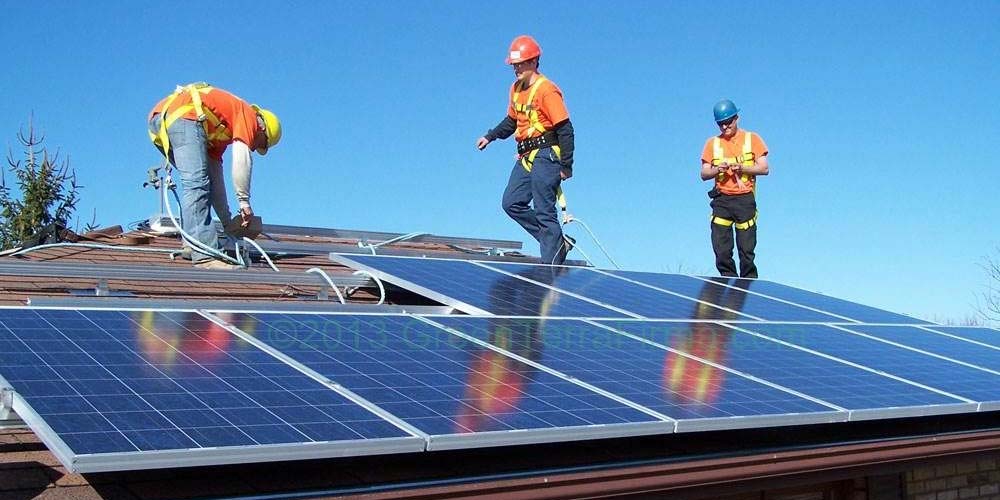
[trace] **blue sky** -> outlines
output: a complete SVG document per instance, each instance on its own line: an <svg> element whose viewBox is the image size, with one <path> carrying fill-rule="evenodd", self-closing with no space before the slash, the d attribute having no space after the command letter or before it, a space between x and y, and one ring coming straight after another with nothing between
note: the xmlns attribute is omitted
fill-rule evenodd
<svg viewBox="0 0 1000 500"><path fill-rule="evenodd" d="M705 138L717 132L710 109L719 98L732 98L742 109L741 125L762 135L770 149L771 175L760 180L758 265L762 277L926 318L959 319L969 315L988 278L978 264L1000 244L996 226L998 167L992 156L1000 130L997 123L1000 39L995 26L1000 6L996 1L936 2L547 2L544 11L528 15L532 4L449 1L140 3L135 2L4 2L0 24L5 70L0 80L0 144L18 154L16 134L32 112L49 148L69 157L84 187L78 212L83 222L95 208L99 224L124 224L153 215L159 207L154 192L139 189L147 168L159 161L143 127L148 109L178 83L205 80L276 111L284 123L283 143L255 163L252 202L268 223L527 240L521 229L501 212L499 200L512 164L513 141L492 143L486 152L475 151L474 141L503 116L512 73L502 60L512 37L531 33L543 46L542 71L562 88L577 135L575 177L565 185L571 211L590 225L625 269L713 274L715 269L708 234L708 184L699 180L699 157ZM569 228L598 265L608 265L580 227Z"/></svg>

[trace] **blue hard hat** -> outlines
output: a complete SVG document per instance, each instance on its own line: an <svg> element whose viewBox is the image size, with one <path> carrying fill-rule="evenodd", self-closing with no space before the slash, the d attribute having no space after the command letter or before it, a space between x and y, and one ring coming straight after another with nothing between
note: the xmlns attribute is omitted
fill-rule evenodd
<svg viewBox="0 0 1000 500"><path fill-rule="evenodd" d="M736 115L740 111L731 100L725 99L715 104L713 110L715 121L720 122L724 121Z"/></svg>

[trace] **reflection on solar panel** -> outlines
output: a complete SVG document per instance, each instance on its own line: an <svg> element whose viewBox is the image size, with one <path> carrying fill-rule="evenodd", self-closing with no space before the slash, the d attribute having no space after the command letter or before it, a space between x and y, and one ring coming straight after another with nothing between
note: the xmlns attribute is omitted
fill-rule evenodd
<svg viewBox="0 0 1000 500"><path fill-rule="evenodd" d="M673 425L606 396L413 318L402 316L219 313L224 320L255 329L256 336L308 368L372 402L430 436L430 448L437 449L549 441L671 432ZM528 338L518 340L514 331L499 329L489 341L503 344L519 342L515 351L525 359L536 360L545 346Z"/></svg>
<svg viewBox="0 0 1000 500"><path fill-rule="evenodd" d="M849 330L863 333L878 338L981 367L993 370L1000 374L1000 348L993 348L915 327L903 326L850 325Z"/></svg>
<svg viewBox="0 0 1000 500"><path fill-rule="evenodd" d="M430 318L435 322L514 352L531 352L534 359L543 365L678 420L677 431L825 422L846 419L846 412L838 412L835 407L811 400L702 362L681 356L582 321L496 318L477 318L454 316ZM673 374L680 366L683 373Z"/></svg>
<svg viewBox="0 0 1000 500"><path fill-rule="evenodd" d="M671 291L750 316L754 319L773 321L832 322L844 322L843 318L772 299L749 291L755 291L754 280L742 280L731 288L715 282L677 274L664 274L628 271L607 271L608 273L662 289ZM700 316L692 316L691 319L707 319ZM731 316L727 319L737 320L741 318Z"/></svg>
<svg viewBox="0 0 1000 500"><path fill-rule="evenodd" d="M740 327L780 340L901 377L905 379L938 389L965 399L982 403L980 409L1000 409L1000 377L982 369L974 368L860 336L837 328L823 325L781 324L744 324Z"/></svg>
<svg viewBox="0 0 1000 500"><path fill-rule="evenodd" d="M1000 348L1000 330L981 327L951 327L934 325L926 327L934 331L941 332L969 340Z"/></svg>
<svg viewBox="0 0 1000 500"><path fill-rule="evenodd" d="M335 260L355 268L368 271L387 281L471 314L498 315L597 317L627 317L624 314L572 296L465 261L401 257L353 255L331 255ZM544 278L532 275L545 283L550 284L552 277Z"/></svg>
<svg viewBox="0 0 1000 500"><path fill-rule="evenodd" d="M833 314L856 321L868 323L930 324L927 322L899 314L796 288L764 280L753 280L734 278L712 277L711 280L729 286L742 288L752 292Z"/></svg>
<svg viewBox="0 0 1000 500"><path fill-rule="evenodd" d="M0 309L0 374L16 392L18 401L16 409L65 464L78 472L321 457L420 450L423 442L359 405L244 342L225 329L192 312L131 312Z"/></svg>
<svg viewBox="0 0 1000 500"><path fill-rule="evenodd" d="M548 284L559 289L564 290L650 318L679 319L697 318L704 319L755 319L707 303L642 286L585 268L575 267L558 267L522 264L489 262L484 265L530 279ZM714 285L719 288L725 289L725 287Z"/></svg>
<svg viewBox="0 0 1000 500"><path fill-rule="evenodd" d="M780 385L850 410L852 420L863 418L886 418L890 416L921 415L962 411L975 411L975 406L953 397L852 365L840 362L725 326L711 323L673 323L638 321L601 321L613 328L676 350ZM702 373L698 367L675 362L667 367L672 379L687 378L689 384L700 386Z"/></svg>

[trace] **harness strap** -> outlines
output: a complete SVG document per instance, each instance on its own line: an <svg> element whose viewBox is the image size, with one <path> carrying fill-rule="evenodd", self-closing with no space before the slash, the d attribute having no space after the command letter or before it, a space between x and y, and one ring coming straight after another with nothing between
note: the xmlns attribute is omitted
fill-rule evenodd
<svg viewBox="0 0 1000 500"><path fill-rule="evenodd" d="M167 132L168 127L193 109L199 123L203 123L208 141L229 140L231 136L223 123L212 110L203 106L201 95L209 93L214 88L203 81L182 86L177 86L174 91L158 112L161 116L161 123L157 133L149 132L150 138L153 143L161 148L165 156L169 154L169 138ZM191 98L191 102L180 106L168 113L175 99L187 91Z"/></svg>
<svg viewBox="0 0 1000 500"><path fill-rule="evenodd" d="M733 226L738 230L747 230L756 225L756 221L759 213L755 213L754 217L747 221L741 222L735 222L734 220L712 215L710 217L711 223L725 227Z"/></svg>
<svg viewBox="0 0 1000 500"><path fill-rule="evenodd" d="M720 138L716 136L713 140L713 158L712 165L717 166L723 162L732 163L738 163L746 166L753 165L755 160L755 156L752 150L752 132L746 131L744 135L744 140L741 154L735 157L725 157ZM742 187L750 178L749 174L744 174L736 178L737 183ZM722 171L719 175L720 180L729 174Z"/></svg>

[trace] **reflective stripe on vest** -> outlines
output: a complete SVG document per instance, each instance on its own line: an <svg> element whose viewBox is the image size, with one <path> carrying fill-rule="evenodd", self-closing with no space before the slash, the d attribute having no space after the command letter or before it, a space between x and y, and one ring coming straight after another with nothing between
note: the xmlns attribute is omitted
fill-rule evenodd
<svg viewBox="0 0 1000 500"><path fill-rule="evenodd" d="M521 115L525 115L531 127L542 135L546 130L538 116L538 110L533 104L534 98L538 89L543 82L547 80L544 76L539 76L533 84L531 85L526 104L520 104L517 102L521 91L517 90L513 93L511 101L516 114ZM530 173L535 158L539 150L535 149L520 157L521 163L524 169ZM561 185L557 189L557 201L562 211L565 212L567 208L567 203ZM553 145L552 148L558 158L561 158L561 150L559 145Z"/></svg>
<svg viewBox="0 0 1000 500"><path fill-rule="evenodd" d="M746 131L742 150L742 154L737 157L725 157L720 137L715 137L713 141L713 158L712 165L717 166L722 163L736 164L740 164L744 166L753 166L755 162L755 156L752 151L752 132ZM736 180L741 185L750 180L750 176L744 173ZM721 172L718 177L721 179L728 173Z"/></svg>
<svg viewBox="0 0 1000 500"><path fill-rule="evenodd" d="M718 225L726 227L734 226L738 230L747 230L754 226L755 226L758 215L755 211L754 217L747 221L743 222L736 222L733 220L711 215L710 219L712 223Z"/></svg>
<svg viewBox="0 0 1000 500"><path fill-rule="evenodd" d="M231 135L219 118L210 109L203 106L201 96L212 91L213 87L205 82L200 82L176 87L174 92L164 103L163 107L158 111L162 117L158 133L149 132L151 141L163 151L164 155L169 155L169 138L167 132L168 127L189 112L193 110L197 117L197 121L203 124L208 142L225 141L231 140ZM174 100L184 93L188 93L191 98L191 102L182 105L171 111L170 107Z"/></svg>

